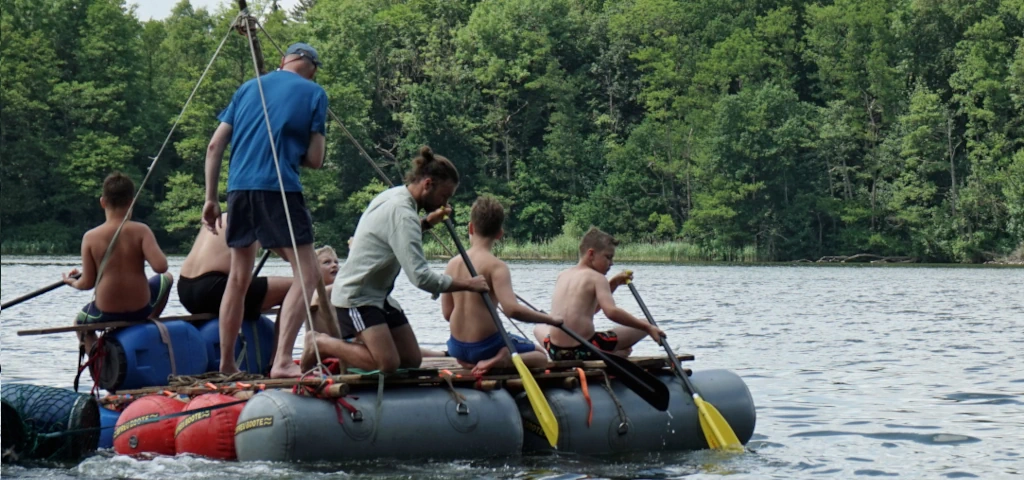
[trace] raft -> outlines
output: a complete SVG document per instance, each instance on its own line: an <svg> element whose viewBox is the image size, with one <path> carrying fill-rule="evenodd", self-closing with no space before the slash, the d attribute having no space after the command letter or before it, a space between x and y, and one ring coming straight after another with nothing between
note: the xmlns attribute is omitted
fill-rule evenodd
<svg viewBox="0 0 1024 480"><path fill-rule="evenodd" d="M514 395L503 387L489 392L466 388L442 387L402 387L384 390L382 398L373 389L354 391L344 409L335 402L290 394L282 391L268 391L254 396L241 412L235 432L235 444L239 461L332 461L377 458L413 459L418 458L450 458L465 459L551 452L524 391ZM708 449L692 398L683 392L681 382L669 372L657 376L670 387L672 395L668 412L659 412L615 379L608 382L610 392L601 386L605 381L593 378L588 387L592 411L577 381L542 387L559 423L558 452L585 454L605 454L638 451L679 451ZM753 435L756 417L752 396L740 377L727 370L712 370L693 374L692 382L729 422L744 445Z"/></svg>
<svg viewBox="0 0 1024 480"><path fill-rule="evenodd" d="M236 447L240 461L301 462L322 462L375 459L472 459L552 451L518 382L508 376L493 376L497 379L456 387L440 383L435 386L402 386L384 388L382 397L369 378L366 385L354 384L343 402L301 396L281 391L268 391L256 395L245 405L236 428ZM552 368L536 375L559 423L559 452L601 454L631 451L690 450L709 448L699 424L693 399L683 391L682 383L666 369L656 377L668 385L672 396L668 412L657 411L617 380L604 381L604 375L587 375L590 408L580 381L568 372L553 372L560 362L551 362ZM728 370L716 369L692 374L691 380L705 399L716 406L744 445L753 436L757 416L752 395L740 378ZM493 391L479 391L485 387L489 381Z"/></svg>
<svg viewBox="0 0 1024 480"><path fill-rule="evenodd" d="M493 369L478 379L451 358L425 358L422 367L384 375L371 371L292 379L267 379L258 374L183 373L182 360L188 372L205 371L216 345L211 344L215 323L200 326L207 334L184 322L167 322L173 344L167 345L154 324L143 324L111 332L107 345L116 360L101 366L118 385L98 406L93 397L55 388L20 385L3 385L3 447L27 458L78 459L98 448L113 448L122 455L169 455L184 453L226 460L303 462L379 459L468 459L546 453L553 450L539 426L518 373L513 369ZM668 387L668 411L658 411L611 375L602 361L559 361L531 371L555 416L559 429L558 452L593 455L627 452L682 451L708 448L695 405L664 356L629 359ZM744 445L751 439L757 421L753 398L741 377L727 370L694 371L690 378L705 400L716 407ZM255 370L263 370L267 322L247 324L249 341L235 350L251 361ZM174 350L178 374L167 376L171 363L169 350ZM680 355L679 360L693 360L692 355ZM125 385L147 385L132 389Z"/></svg>

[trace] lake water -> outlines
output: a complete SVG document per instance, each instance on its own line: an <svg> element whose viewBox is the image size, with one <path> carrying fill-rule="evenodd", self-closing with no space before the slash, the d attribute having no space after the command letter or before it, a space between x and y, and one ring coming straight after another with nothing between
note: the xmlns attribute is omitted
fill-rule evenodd
<svg viewBox="0 0 1024 480"><path fill-rule="evenodd" d="M1024 285L1024 269L933 267L714 266L622 264L612 270L633 269L637 286L677 353L688 352L697 357L686 365L696 370L726 367L745 379L757 406L757 428L745 454L730 456L711 452L653 453L611 458L560 455L474 461L388 462L306 465L223 462L184 457L138 460L105 452L74 466L25 467L3 465L1 475L46 478L309 478L624 478L838 478L898 476L904 478L1009 478L1024 475ZM71 386L78 351L72 334L18 337L16 330L70 324L75 312L91 298L89 293L63 288L2 312L2 381ZM7 300L55 281L79 260L72 257L3 257L1 295ZM395 292L423 345L441 349L448 335L438 304L400 278ZM568 264L518 262L511 267L516 291L536 305L547 308L556 273ZM625 288L615 294L618 303L639 316L641 312ZM279 260L267 262L266 274L289 274L287 265ZM637 356L662 353L647 340L634 349ZM184 313L174 296L165 313ZM171 270L176 274L183 258L173 258ZM602 316L598 327L611 325Z"/></svg>

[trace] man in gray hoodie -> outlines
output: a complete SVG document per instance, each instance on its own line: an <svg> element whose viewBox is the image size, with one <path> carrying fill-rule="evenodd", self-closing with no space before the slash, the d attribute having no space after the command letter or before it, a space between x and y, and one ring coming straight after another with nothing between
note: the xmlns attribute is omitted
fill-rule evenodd
<svg viewBox="0 0 1024 480"><path fill-rule="evenodd" d="M434 294L460 291L489 292L486 278L479 276L458 280L430 269L422 249L422 233L451 213L447 203L459 184L458 172L449 160L433 153L429 147L422 147L403 185L386 190L372 200L358 223L348 258L336 277L331 296L344 337L359 342L349 342L321 334L307 336L306 342L315 342L322 356L335 356L347 366L390 373L400 368L415 368L421 366L422 355L414 333L401 309L386 301L398 275L404 269L408 278L416 287ZM417 213L421 208L430 213L422 220Z"/></svg>

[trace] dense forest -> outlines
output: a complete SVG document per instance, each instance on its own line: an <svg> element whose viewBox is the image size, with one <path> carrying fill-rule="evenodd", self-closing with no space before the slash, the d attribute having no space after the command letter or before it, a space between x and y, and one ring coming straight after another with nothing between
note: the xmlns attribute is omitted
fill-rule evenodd
<svg viewBox="0 0 1024 480"><path fill-rule="evenodd" d="M632 242L681 241L715 253L751 248L762 261L860 253L913 256L927 261L976 262L1007 254L1024 243L1024 0L303 0L291 12L277 7L276 2L249 2L267 35L260 36L269 69L278 65L277 48L302 40L318 48L323 64L315 79L327 90L333 111L391 181L398 182L418 146L426 143L455 162L464 178L454 202L461 213L479 192L496 194L508 208L507 236L520 242L543 242L594 224ZM97 200L103 176L117 168L141 180L155 156L159 156L134 217L151 225L167 251L182 251L198 229L205 147L231 94L255 72L246 39L228 28L238 12L227 2L218 11L201 10L182 0L163 21L139 21L132 7L119 0L1 0L2 184L0 235L6 251L76 251L80 234L103 219ZM329 122L326 168L302 173L319 243L344 244L368 199L386 185L335 121ZM224 44L163 151L160 147L222 40Z"/></svg>

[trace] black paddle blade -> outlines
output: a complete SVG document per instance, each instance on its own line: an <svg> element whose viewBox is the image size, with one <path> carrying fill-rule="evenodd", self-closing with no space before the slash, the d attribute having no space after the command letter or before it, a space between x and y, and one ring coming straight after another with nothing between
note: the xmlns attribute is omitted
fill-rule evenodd
<svg viewBox="0 0 1024 480"><path fill-rule="evenodd" d="M575 332L560 324L559 328L597 356L606 364L608 372L618 378L628 388L633 391L656 409L660 411L666 411L669 404L670 394L667 386L656 377L642 368L627 359L601 350L581 337Z"/></svg>
<svg viewBox="0 0 1024 480"><path fill-rule="evenodd" d="M606 363L609 372L622 382L626 387L633 391L658 411L666 411L669 405L670 395L668 386L652 374L625 358L613 354L609 354L599 350L598 356Z"/></svg>

